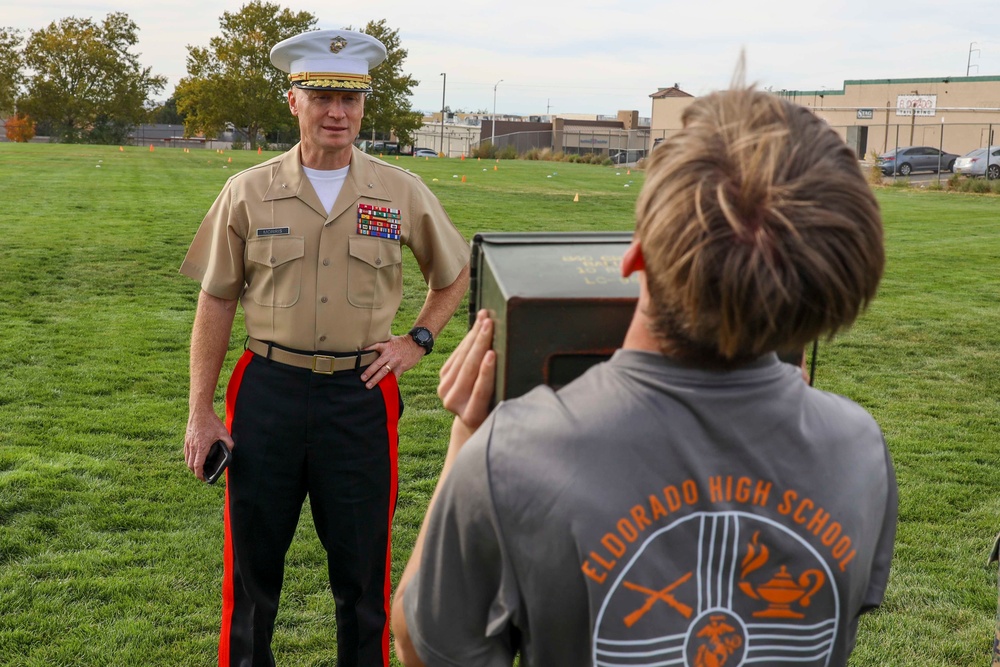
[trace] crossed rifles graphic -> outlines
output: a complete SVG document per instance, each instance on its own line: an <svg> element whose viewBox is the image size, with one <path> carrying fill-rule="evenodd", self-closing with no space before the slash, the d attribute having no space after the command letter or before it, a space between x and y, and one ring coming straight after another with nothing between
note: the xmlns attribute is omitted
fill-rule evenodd
<svg viewBox="0 0 1000 667"><path fill-rule="evenodd" d="M647 595L647 599L643 605L625 617L624 622L626 626L630 627L643 617L658 601L663 601L677 611L686 618L690 618L693 611L691 607L678 601L670 592L683 584L692 576L692 572L688 572L666 587L658 591L634 584L628 581L623 582L624 587Z"/></svg>

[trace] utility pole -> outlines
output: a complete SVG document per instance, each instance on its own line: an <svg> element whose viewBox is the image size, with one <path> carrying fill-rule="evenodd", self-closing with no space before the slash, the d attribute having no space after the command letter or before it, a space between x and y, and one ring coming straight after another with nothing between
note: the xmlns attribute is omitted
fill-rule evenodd
<svg viewBox="0 0 1000 667"><path fill-rule="evenodd" d="M442 97L441 120L441 136L440 153L444 155L444 135L445 113L446 106L445 103L446 81L446 73L440 73L443 78L442 89Z"/></svg>
<svg viewBox="0 0 1000 667"><path fill-rule="evenodd" d="M967 70L966 75L968 78L971 65L971 56L973 51L980 53L979 48L975 49L971 48L977 43L972 41L970 44L967 62ZM978 63L977 66L976 64L978 74Z"/></svg>

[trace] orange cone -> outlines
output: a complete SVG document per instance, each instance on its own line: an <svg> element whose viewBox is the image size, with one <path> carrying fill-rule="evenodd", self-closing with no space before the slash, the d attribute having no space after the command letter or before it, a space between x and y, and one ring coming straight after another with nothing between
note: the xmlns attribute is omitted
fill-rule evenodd
<svg viewBox="0 0 1000 667"><path fill-rule="evenodd" d="M262 147L258 146L257 154L260 155L262 154Z"/></svg>
<svg viewBox="0 0 1000 667"><path fill-rule="evenodd" d="M465 156L463 153L461 156L461 161L464 161L465 160Z"/></svg>
<svg viewBox="0 0 1000 667"><path fill-rule="evenodd" d="M575 202L579 202L579 195L580 194L576 193L573 200Z"/></svg>
<svg viewBox="0 0 1000 667"><path fill-rule="evenodd" d="M496 170L497 172L498 168L495 164L494 169L495 172Z"/></svg>
<svg viewBox="0 0 1000 667"><path fill-rule="evenodd" d="M464 183L466 182L466 177L464 174L461 178L461 182Z"/></svg>
<svg viewBox="0 0 1000 667"><path fill-rule="evenodd" d="M122 146L119 146L120 153L121 152L125 151L124 150Z"/></svg>
<svg viewBox="0 0 1000 667"><path fill-rule="evenodd" d="M630 175L631 173L630 169L627 170L627 175Z"/></svg>
<svg viewBox="0 0 1000 667"><path fill-rule="evenodd" d="M227 162L230 163L232 162L231 156L230 158L228 158Z"/></svg>
<svg viewBox="0 0 1000 667"><path fill-rule="evenodd" d="M153 144L150 144L149 151L152 152L154 151L154 148Z"/></svg>

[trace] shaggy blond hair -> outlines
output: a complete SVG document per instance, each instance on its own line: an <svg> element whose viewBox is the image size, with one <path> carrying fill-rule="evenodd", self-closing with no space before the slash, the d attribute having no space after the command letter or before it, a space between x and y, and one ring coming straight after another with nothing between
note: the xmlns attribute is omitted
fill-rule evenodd
<svg viewBox="0 0 1000 667"><path fill-rule="evenodd" d="M689 360L730 365L770 351L802 349L812 341L849 327L875 295L884 267L883 231L878 205L853 152L825 122L805 108L743 85L698 99L683 112L683 129L659 145L651 156L644 188L638 200L636 234L641 244L650 299L647 316L665 354Z"/></svg>

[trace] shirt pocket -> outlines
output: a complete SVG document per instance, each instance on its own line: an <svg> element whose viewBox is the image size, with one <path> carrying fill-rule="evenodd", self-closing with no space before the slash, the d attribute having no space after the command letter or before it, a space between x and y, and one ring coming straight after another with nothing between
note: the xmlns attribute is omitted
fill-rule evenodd
<svg viewBox="0 0 1000 667"><path fill-rule="evenodd" d="M381 308L385 304L386 296L401 289L401 271L402 253L398 241L385 240L375 237L349 237L349 258L347 289L347 297L350 304L360 308Z"/></svg>
<svg viewBox="0 0 1000 667"><path fill-rule="evenodd" d="M290 307L299 300L304 259L304 237L279 236L250 240L247 244L247 293L257 305L269 307Z"/></svg>

